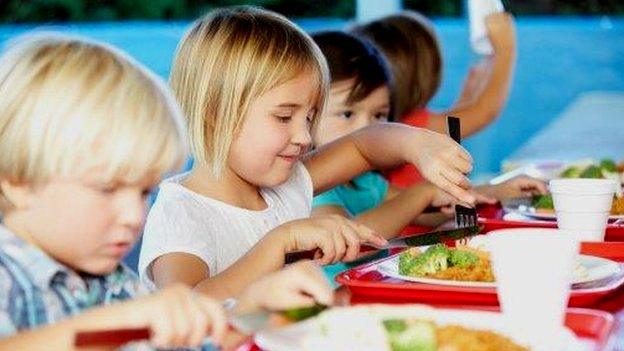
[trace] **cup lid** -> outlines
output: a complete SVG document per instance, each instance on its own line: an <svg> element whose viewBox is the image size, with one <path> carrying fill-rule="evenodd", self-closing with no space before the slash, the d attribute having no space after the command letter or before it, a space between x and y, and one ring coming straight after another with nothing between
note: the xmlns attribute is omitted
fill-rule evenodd
<svg viewBox="0 0 624 351"><path fill-rule="evenodd" d="M608 193L615 194L620 184L612 179L597 179L575 178L563 178L561 179L554 179L549 182L550 191L553 193L564 193L593 195L610 194Z"/></svg>

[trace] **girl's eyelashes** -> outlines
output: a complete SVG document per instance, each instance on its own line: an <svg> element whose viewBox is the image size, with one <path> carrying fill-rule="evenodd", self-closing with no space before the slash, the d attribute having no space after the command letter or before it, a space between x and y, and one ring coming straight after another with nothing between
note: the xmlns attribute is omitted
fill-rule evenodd
<svg viewBox="0 0 624 351"><path fill-rule="evenodd" d="M342 112L340 116L346 119L348 119L352 117L353 113L353 111L346 111Z"/></svg>
<svg viewBox="0 0 624 351"><path fill-rule="evenodd" d="M293 116L287 116L275 115L275 116L280 123L287 123L291 121L292 117Z"/></svg>

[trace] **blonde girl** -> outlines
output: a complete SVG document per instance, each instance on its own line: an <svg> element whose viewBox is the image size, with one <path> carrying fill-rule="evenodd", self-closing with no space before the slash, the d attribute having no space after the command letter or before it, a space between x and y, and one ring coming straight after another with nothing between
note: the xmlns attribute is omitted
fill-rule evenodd
<svg viewBox="0 0 624 351"><path fill-rule="evenodd" d="M465 173L471 170L471 158L460 146L441 134L396 124L380 124L366 128L307 154L311 144L311 131L324 107L329 81L327 68L321 52L308 35L282 16L253 7L233 7L214 11L194 23L180 44L172 70L171 83L188 121L195 164L191 171L165 181L147 221L139 268L144 279L159 286L180 282L226 296L234 294L250 282L284 264L284 254L291 251L320 248L318 259L324 264L354 259L362 242L383 242L382 238L363 226L334 215L309 219L313 194L324 191L370 169L391 167L406 162L416 164L427 178L460 200L474 202Z"/></svg>

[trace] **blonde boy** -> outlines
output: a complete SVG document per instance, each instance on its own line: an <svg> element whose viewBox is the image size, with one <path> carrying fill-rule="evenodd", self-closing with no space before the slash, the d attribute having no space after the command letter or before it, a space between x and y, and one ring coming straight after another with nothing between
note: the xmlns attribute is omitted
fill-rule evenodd
<svg viewBox="0 0 624 351"><path fill-rule="evenodd" d="M184 133L178 108L162 82L128 57L113 48L80 39L48 34L20 38L0 59L0 209L2 216L0 227L0 337L0 349L72 349L74 333L78 330L137 327L150 327L153 332L152 344L159 346L199 346L212 323L215 341L219 341L224 330L224 318L220 306L208 298L196 296L187 288L176 287L152 296L103 308L92 308L129 299L147 293L141 287L136 276L119 263L138 237L145 215L145 197L163 174L178 165L185 156Z"/></svg>

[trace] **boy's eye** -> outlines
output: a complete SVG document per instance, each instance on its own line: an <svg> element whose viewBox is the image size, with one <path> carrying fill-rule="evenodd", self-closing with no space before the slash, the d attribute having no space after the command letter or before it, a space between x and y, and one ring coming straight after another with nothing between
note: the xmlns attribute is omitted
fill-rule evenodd
<svg viewBox="0 0 624 351"><path fill-rule="evenodd" d="M114 193L117 191L118 187L114 185L99 185L101 186L97 186L97 190L103 194L109 195Z"/></svg>
<svg viewBox="0 0 624 351"><path fill-rule="evenodd" d="M341 115L341 117L348 119L352 117L353 113L352 111L344 111Z"/></svg>
<svg viewBox="0 0 624 351"><path fill-rule="evenodd" d="M144 189L141 194L142 197L145 198L149 197L153 190L152 188L146 188L148 189Z"/></svg>

